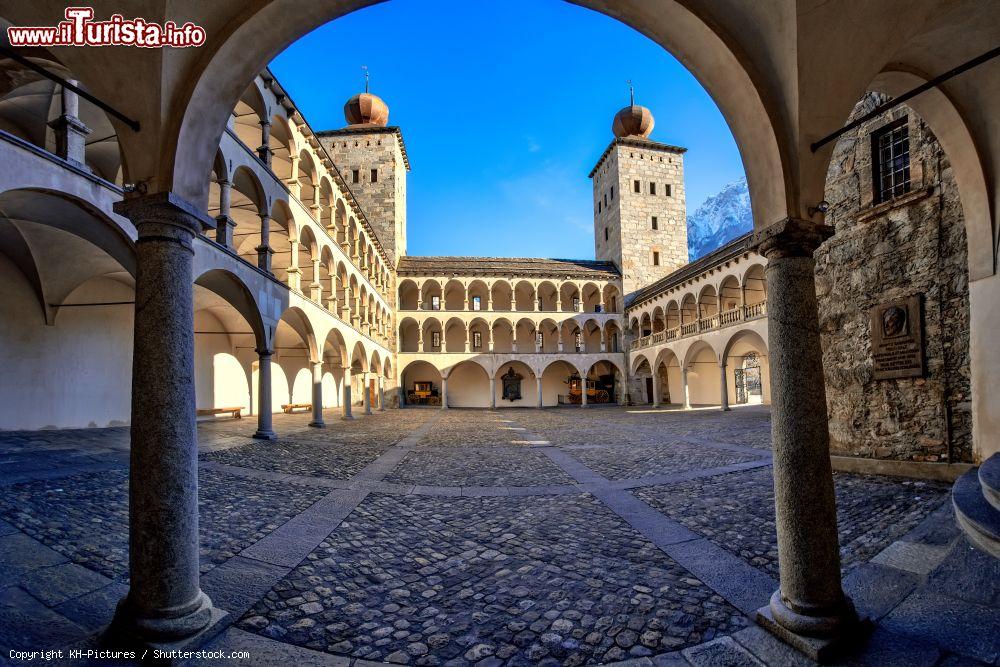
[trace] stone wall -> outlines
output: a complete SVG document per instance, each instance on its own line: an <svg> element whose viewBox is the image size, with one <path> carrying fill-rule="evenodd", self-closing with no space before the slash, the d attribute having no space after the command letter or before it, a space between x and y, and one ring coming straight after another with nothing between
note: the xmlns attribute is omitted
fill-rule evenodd
<svg viewBox="0 0 1000 667"><path fill-rule="evenodd" d="M399 140L395 132L384 128L377 128L372 133L358 132L320 134L320 140L337 165L347 185L356 198L393 262L401 255L406 254L406 168ZM371 169L377 169L377 182L371 183ZM358 170L359 182L355 183L353 179L353 171Z"/></svg>
<svg viewBox="0 0 1000 667"><path fill-rule="evenodd" d="M969 369L969 321L967 247L960 202L949 161L927 125L910 108L900 106L890 117L882 116L844 136L836 146L827 178L826 200L832 205L825 219L836 226L836 234L817 251L817 285L832 447L833 454L896 460L970 462L972 458ZM918 294L923 298L926 369L924 377L886 380L874 379L869 318L871 308L886 301ZM911 192L873 207L871 132L903 116L908 118L911 171ZM865 113L884 99L870 93L855 107L855 117Z"/></svg>
<svg viewBox="0 0 1000 667"><path fill-rule="evenodd" d="M688 263L688 256L683 155L677 150L652 146L635 146L617 142L594 174L595 252L597 259L615 262L622 273L626 302L633 292L663 277ZM659 265L653 266L653 251L659 252ZM634 182L639 180L640 192L635 192ZM657 229L651 228L654 215L657 219ZM650 183L655 184L655 194L650 193ZM614 186L614 196L605 198ZM605 242L605 227L609 232ZM665 193L669 184L670 194Z"/></svg>

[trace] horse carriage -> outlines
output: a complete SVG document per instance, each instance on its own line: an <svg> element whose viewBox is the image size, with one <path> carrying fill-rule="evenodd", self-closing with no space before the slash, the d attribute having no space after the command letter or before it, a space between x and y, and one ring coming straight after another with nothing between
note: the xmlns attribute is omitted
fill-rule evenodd
<svg viewBox="0 0 1000 667"><path fill-rule="evenodd" d="M587 400L588 404L598 404L609 403L611 399L611 394L604 384L597 381L576 376L571 376L567 382L569 387L568 392L568 403L573 404L581 404L584 389L587 393Z"/></svg>
<svg viewBox="0 0 1000 667"><path fill-rule="evenodd" d="M415 382L413 390L408 392L406 396L406 401L408 405L422 405L439 406L441 402L439 391L435 388L431 382Z"/></svg>

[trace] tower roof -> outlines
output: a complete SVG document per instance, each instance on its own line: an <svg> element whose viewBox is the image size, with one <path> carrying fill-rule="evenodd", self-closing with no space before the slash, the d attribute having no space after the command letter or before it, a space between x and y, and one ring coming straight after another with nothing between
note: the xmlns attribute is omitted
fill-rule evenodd
<svg viewBox="0 0 1000 667"><path fill-rule="evenodd" d="M376 126L383 127L388 125L389 109L385 102L377 96L366 91L350 98L344 106L345 118L349 126Z"/></svg>
<svg viewBox="0 0 1000 667"><path fill-rule="evenodd" d="M613 134L618 138L631 137L648 137L653 130L655 123L654 117L648 108L633 103L619 110L615 116L612 125Z"/></svg>

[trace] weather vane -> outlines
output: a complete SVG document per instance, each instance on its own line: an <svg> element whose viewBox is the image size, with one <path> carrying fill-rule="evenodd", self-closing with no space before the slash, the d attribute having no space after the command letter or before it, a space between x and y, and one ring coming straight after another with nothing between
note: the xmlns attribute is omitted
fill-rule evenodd
<svg viewBox="0 0 1000 667"><path fill-rule="evenodd" d="M368 93L369 91L369 79L370 77L367 65L362 65L361 68L364 72L365 80L365 92Z"/></svg>
<svg viewBox="0 0 1000 667"><path fill-rule="evenodd" d="M631 79L628 79L627 82L629 88L630 94L630 106L634 106L634 90Z"/></svg>

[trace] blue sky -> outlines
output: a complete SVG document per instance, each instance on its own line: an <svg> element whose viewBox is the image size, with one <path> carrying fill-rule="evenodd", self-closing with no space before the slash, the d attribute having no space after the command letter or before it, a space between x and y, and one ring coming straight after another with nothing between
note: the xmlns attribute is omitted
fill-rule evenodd
<svg viewBox="0 0 1000 667"><path fill-rule="evenodd" d="M693 76L660 46L615 19L557 0L393 0L347 15L304 36L276 58L271 66L315 130L343 127L343 102L363 88L362 64L371 70L371 90L390 106L390 124L401 126L412 167L408 181L408 253L414 255L536 256L588 259L594 255L590 171L612 138L610 126L614 113L628 102L626 79L634 80L637 102L650 108L657 120L652 139L685 147L688 213L726 184L744 176L735 142L717 107Z"/></svg>

